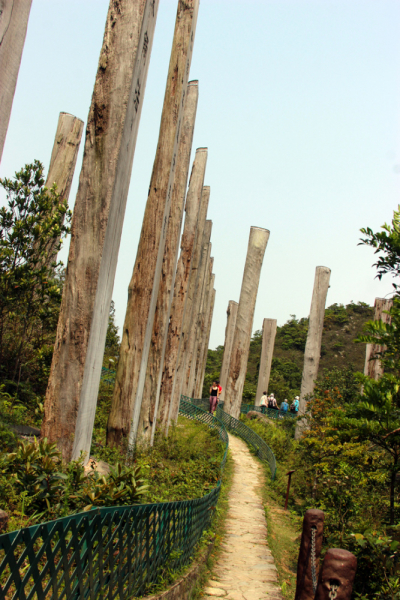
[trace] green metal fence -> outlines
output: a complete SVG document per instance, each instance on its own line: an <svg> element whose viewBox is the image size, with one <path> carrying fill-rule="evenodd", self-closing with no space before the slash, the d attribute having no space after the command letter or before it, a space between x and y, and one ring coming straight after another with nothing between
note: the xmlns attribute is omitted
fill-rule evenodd
<svg viewBox="0 0 400 600"><path fill-rule="evenodd" d="M297 417L297 413L292 413L289 411L283 411L266 407L264 411L263 411L261 406L257 406L248 404L241 404L241 414L246 414L251 411L255 411L264 414L270 418L275 419L285 418L289 418L293 419ZM209 399L190 399L189 397L183 396L187 401L190 401L204 410L209 410ZM224 402L220 402L218 406L223 410Z"/></svg>
<svg viewBox="0 0 400 600"><path fill-rule="evenodd" d="M226 413L222 410L223 402L220 402L217 408L216 416L225 426L227 430L239 436L252 446L259 458L269 464L272 480L274 480L276 473L276 460L273 452L262 438L259 436L250 428L243 423ZM183 395L182 398L185 402L190 402L196 406L205 409L209 406L209 399L191 399Z"/></svg>
<svg viewBox="0 0 400 600"><path fill-rule="evenodd" d="M177 569L190 561L195 547L205 529L209 527L220 493L220 480L216 487L207 495L201 498L187 501L106 508L100 508L5 534L0 536L0 600L31 600L36 596L37 600L117 599L121 600L146 593L151 585L157 581L166 569ZM225 426L221 421L191 403L181 400L180 413L186 417L206 424L219 432L220 439L225 443L225 451L221 467L222 472L226 459L229 441Z"/></svg>

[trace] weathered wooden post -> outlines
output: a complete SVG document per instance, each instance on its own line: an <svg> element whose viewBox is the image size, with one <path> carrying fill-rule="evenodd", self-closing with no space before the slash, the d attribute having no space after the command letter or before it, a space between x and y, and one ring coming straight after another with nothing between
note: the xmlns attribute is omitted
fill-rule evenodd
<svg viewBox="0 0 400 600"><path fill-rule="evenodd" d="M225 331L225 335L224 350L220 375L220 385L222 389L220 396L220 402L224 402L225 391L228 378L229 365L235 329L238 307L238 303L234 301L229 301L227 311L227 323Z"/></svg>
<svg viewBox="0 0 400 600"><path fill-rule="evenodd" d="M308 332L305 349L299 408L299 416L306 414L306 397L313 392L316 379L318 375L325 311L325 307L330 278L331 270L326 267L318 266L316 271L310 312ZM306 425L305 420L297 422L295 434L295 438L299 439Z"/></svg>
<svg viewBox="0 0 400 600"><path fill-rule="evenodd" d="M335 548L333 549L328 549L325 555L320 573L318 584L315 596L315 600L351 600L353 585L357 568L357 558L349 551L342 549Z"/></svg>
<svg viewBox="0 0 400 600"><path fill-rule="evenodd" d="M277 321L274 319L264 319L263 322L262 349L260 362L258 382L255 403L256 407L260 405L260 400L264 391L268 391L268 388L275 341L277 325Z"/></svg>
<svg viewBox="0 0 400 600"><path fill-rule="evenodd" d="M197 325L199 317L201 303L203 295L203 290L209 269L209 264L212 244L210 242L212 226L212 221L208 220L206 223L203 235L203 245L200 266L198 272L196 290L193 301L192 309L191 324L189 328L188 338L188 343L185 352L185 367L181 391L181 394L188 395L192 392L189 389L191 368L195 368L194 350L197 336Z"/></svg>
<svg viewBox="0 0 400 600"><path fill-rule="evenodd" d="M195 392L196 388L196 382L199 372L202 349L204 342L206 313L208 312L211 291L214 286L214 277L212 273L213 268L214 258L211 257L209 261L203 285L202 295L197 322L197 329L194 346L193 355L193 364L190 372L189 387L189 396L195 398L197 397Z"/></svg>
<svg viewBox="0 0 400 600"><path fill-rule="evenodd" d="M160 393L157 421L166 434L168 430L170 409L181 338L183 334L183 324L186 311L190 278L193 264L196 258L196 248L200 245L199 240L204 228L209 198L209 194L203 194L203 187L207 155L207 149L201 148L196 151L196 155L192 170L186 202L186 212L184 228L181 243L181 252L178 262L170 320L167 337L167 341Z"/></svg>
<svg viewBox="0 0 400 600"><path fill-rule="evenodd" d="M262 265L264 256L270 233L268 230L256 227L251 227L245 266L233 340L229 368L228 377L224 399L224 411L238 419L240 414L240 409L245 378L252 331L254 313Z"/></svg>
<svg viewBox="0 0 400 600"><path fill-rule="evenodd" d="M209 202L210 190L209 186L204 186L202 196L202 209L199 214L198 233L194 250L193 262L190 277L183 319L181 337L179 343L178 355L173 383L168 424L172 420L176 421L178 416L180 399L185 383L187 351L190 338L192 324L192 320L195 310L194 305L195 305L199 279L201 275L203 261L207 258L206 257L211 233L212 221L203 221L203 217ZM201 232L201 240L199 235Z"/></svg>
<svg viewBox="0 0 400 600"><path fill-rule="evenodd" d="M15 91L21 60L25 39L32 0L0 0L0 162L2 157Z"/></svg>
<svg viewBox="0 0 400 600"><path fill-rule="evenodd" d="M195 387L192 395L196 398L202 398L202 390L204 377L205 363L207 359L207 355L211 324L210 321L210 314L213 309L212 301L214 294L215 274L212 274L210 279L209 288L202 318L201 341L198 351L198 357L196 369Z"/></svg>
<svg viewBox="0 0 400 600"><path fill-rule="evenodd" d="M374 358L382 352L384 348L383 346L372 344L367 344L366 349L366 354L364 370L364 374L376 380L380 378L384 372L382 364L379 358ZM385 311L390 311L393 304L393 299L375 298L375 310L374 319L375 321L382 320L383 323L388 324L391 322L391 316Z"/></svg>
<svg viewBox="0 0 400 600"><path fill-rule="evenodd" d="M129 446L133 447L143 431L139 427L141 409L161 273L172 194L183 110L190 67L198 12L199 0L179 0L177 14L158 143L135 264L128 291L128 302L123 331L118 367L116 375L113 399L107 427L107 443L111 445L121 444L123 436L129 436Z"/></svg>
<svg viewBox="0 0 400 600"><path fill-rule="evenodd" d="M200 376L198 392L197 396L201 399L206 367L210 336L213 316L215 303L216 289L212 289L211 300L208 318L207 330L205 347L204 347L202 367Z"/></svg>
<svg viewBox="0 0 400 600"><path fill-rule="evenodd" d="M195 120L198 98L198 81L193 81L188 84L178 153L166 241L156 309L148 361L146 378L139 422L142 440L146 441L151 440L151 432L155 431L158 403L167 337L168 326L173 295L181 229L186 193Z"/></svg>
<svg viewBox="0 0 400 600"><path fill-rule="evenodd" d="M323 539L324 517L323 511L316 509L308 509L304 515L301 541L300 545L297 569L297 582L296 587L295 600L313 600L316 592L319 572L320 557Z"/></svg>
<svg viewBox="0 0 400 600"><path fill-rule="evenodd" d="M77 159L84 124L82 120L68 113L61 112L59 116L55 138L51 156L47 179L45 185L49 190L55 182L57 186L57 191L60 196L60 201L68 201ZM50 262L54 261L56 255L53 251L59 244L59 240L53 241L51 245L48 249L48 255Z"/></svg>
<svg viewBox="0 0 400 600"><path fill-rule="evenodd" d="M116 11L114 0L110 0L103 42L87 125L84 156L74 211L67 271L50 376L47 390L42 435L57 443L65 460L79 457L81 450L88 457L91 441L111 299L129 183L144 93L158 7L158 0L121 0Z"/></svg>

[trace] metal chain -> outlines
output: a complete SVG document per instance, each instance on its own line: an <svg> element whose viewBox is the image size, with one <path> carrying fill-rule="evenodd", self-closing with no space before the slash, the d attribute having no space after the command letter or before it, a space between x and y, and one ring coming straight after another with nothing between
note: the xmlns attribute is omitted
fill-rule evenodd
<svg viewBox="0 0 400 600"><path fill-rule="evenodd" d="M337 584L332 583L331 585L330 583L329 595L329 599L332 600L336 600L337 595L339 587L339 585Z"/></svg>
<svg viewBox="0 0 400 600"><path fill-rule="evenodd" d="M314 525L311 528L311 568L312 582L314 594L315 594L317 588L316 565L316 535L317 529ZM330 599L333 600L335 599Z"/></svg>

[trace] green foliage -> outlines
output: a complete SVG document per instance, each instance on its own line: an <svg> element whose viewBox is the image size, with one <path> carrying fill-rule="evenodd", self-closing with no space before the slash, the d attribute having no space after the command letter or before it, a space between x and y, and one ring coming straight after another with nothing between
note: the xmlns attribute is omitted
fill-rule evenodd
<svg viewBox="0 0 400 600"><path fill-rule="evenodd" d="M397 211L394 211L391 226L385 223L382 227L382 231L375 233L368 227L360 230L366 237L361 240L361 244L368 245L375 248L375 254L379 255L377 261L374 265L377 269L377 273L376 277L381 280L383 275L390 274L393 278L397 278L400 274L400 205ZM398 290L398 285L393 283L394 290Z"/></svg>
<svg viewBox="0 0 400 600"><path fill-rule="evenodd" d="M32 416L38 402L38 397L45 393L52 355L52 349L61 299L63 275L61 269L61 263L56 261L62 238L69 232L70 213L65 202L60 200L54 185L49 191L44 187L43 166L38 160L17 172L13 180L5 178L0 180L0 184L7 193L7 206L0 208L0 378L6 385L6 391L17 395L29 408Z"/></svg>
<svg viewBox="0 0 400 600"><path fill-rule="evenodd" d="M291 319L288 320L284 326L279 327L277 332L281 340L282 348L286 350L293 349L297 349L304 353L308 330L308 319L304 318L300 319L301 320L296 319L296 315L291 315Z"/></svg>
<svg viewBox="0 0 400 600"><path fill-rule="evenodd" d="M155 440L154 447L148 451L143 452L137 456L137 463L147 475L149 482L148 501L155 502L178 500L183 500L200 497L210 492L216 485L219 478L219 471L224 451L224 446L218 437L218 433L199 423L180 417L177 426L172 427L167 438L158 432Z"/></svg>

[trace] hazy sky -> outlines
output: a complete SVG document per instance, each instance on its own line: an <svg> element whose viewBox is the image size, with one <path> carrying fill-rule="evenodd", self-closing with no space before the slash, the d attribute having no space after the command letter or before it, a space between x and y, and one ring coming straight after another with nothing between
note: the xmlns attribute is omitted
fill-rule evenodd
<svg viewBox="0 0 400 600"><path fill-rule="evenodd" d="M253 329L261 329L263 317L276 318L281 325L292 315L308 316L316 265L325 265L332 269L328 303L373 302L375 297L390 293L391 281L374 281L372 249L357 246L362 225L377 229L390 218L399 201L400 167L400 2L396 0L201 0L190 79L199 79L199 102L193 148L207 146L209 153L205 184L212 186L208 219L213 219L212 250L217 291L210 347L223 343L228 301L239 299L250 225L268 228L271 233L263 265ZM0 176L12 176L17 169L37 158L48 165L60 110L87 119L109 0L33 0L31 14L9 129L0 170ZM123 326L128 284L132 273L156 147L177 5L177 0L161 0L133 169L114 291L118 326ZM74 202L82 157L82 143L69 204ZM66 263L67 248L61 254Z"/></svg>

